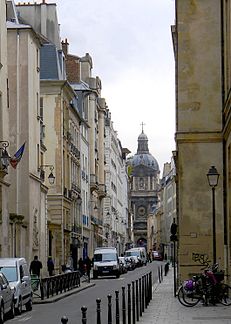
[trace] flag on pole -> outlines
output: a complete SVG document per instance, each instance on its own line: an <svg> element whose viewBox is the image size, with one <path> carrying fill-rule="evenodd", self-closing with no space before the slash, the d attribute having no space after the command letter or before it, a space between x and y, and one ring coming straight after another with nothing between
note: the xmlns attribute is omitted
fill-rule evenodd
<svg viewBox="0 0 231 324"><path fill-rule="evenodd" d="M10 163L13 168L16 169L17 166L21 159L22 158L25 146L25 141L24 143L18 150L14 155L14 156L10 158Z"/></svg>

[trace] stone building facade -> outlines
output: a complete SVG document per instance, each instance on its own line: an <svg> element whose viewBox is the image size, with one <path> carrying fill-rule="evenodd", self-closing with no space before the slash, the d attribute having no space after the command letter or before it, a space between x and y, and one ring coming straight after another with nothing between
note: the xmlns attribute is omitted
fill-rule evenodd
<svg viewBox="0 0 231 324"><path fill-rule="evenodd" d="M226 274L230 276L231 257L230 240L230 164L230 85L230 35L231 29L230 18L231 2L214 0L194 1L176 0L176 25L172 28L176 63L176 167L177 217L179 242L178 249L179 282L191 273L200 272L202 267L212 264L214 256L213 249L215 242L216 248L216 260L221 268L225 270ZM213 222L212 191L206 176L211 166L215 166L220 175L218 184L215 189L215 222ZM215 224L215 236L213 232L213 224Z"/></svg>
<svg viewBox="0 0 231 324"><path fill-rule="evenodd" d="M159 179L159 168L157 160L149 153L148 142L148 138L144 133L142 128L142 132L138 138L138 147L137 152L134 156L129 159L129 163L131 171L130 178L130 190L131 208L133 216L133 222L134 244L137 246L147 246L147 241L148 237L147 230L147 221L148 215L154 211L157 205L158 201Z"/></svg>

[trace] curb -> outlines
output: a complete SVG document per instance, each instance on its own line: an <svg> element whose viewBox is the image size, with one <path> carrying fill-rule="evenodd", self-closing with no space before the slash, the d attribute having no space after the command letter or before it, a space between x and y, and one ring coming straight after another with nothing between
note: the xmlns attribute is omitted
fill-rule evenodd
<svg viewBox="0 0 231 324"><path fill-rule="evenodd" d="M49 298L43 300L35 298L37 299L33 300L33 304L44 304L53 303L58 301L66 297L70 296L74 294L92 287L95 286L95 283L90 283L85 286L81 287L81 286L77 288L70 290L59 295L53 296Z"/></svg>

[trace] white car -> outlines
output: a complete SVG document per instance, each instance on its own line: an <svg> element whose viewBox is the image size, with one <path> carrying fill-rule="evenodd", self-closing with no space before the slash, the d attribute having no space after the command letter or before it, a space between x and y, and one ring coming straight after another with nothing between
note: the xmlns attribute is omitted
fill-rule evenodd
<svg viewBox="0 0 231 324"><path fill-rule="evenodd" d="M33 294L31 286L31 278L29 272L27 263L24 258L0 258L0 270L5 276L9 282L12 289L14 289L15 309L17 314L22 314L22 307L25 306L27 311L32 310L32 296Z"/></svg>

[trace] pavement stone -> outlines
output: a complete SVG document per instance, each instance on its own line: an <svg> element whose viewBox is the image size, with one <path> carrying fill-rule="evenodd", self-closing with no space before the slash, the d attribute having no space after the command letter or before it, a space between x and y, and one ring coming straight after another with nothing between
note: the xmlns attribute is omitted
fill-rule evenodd
<svg viewBox="0 0 231 324"><path fill-rule="evenodd" d="M170 269L168 275L163 277L162 283L159 283L154 286L153 289L152 299L142 315L139 320L139 324L203 324L207 323L214 324L231 324L231 306L225 306L218 304L215 306L211 305L207 306L203 306L201 303L193 307L186 307L180 304L177 298L178 297L174 297L173 275L173 270L170 266Z"/></svg>

